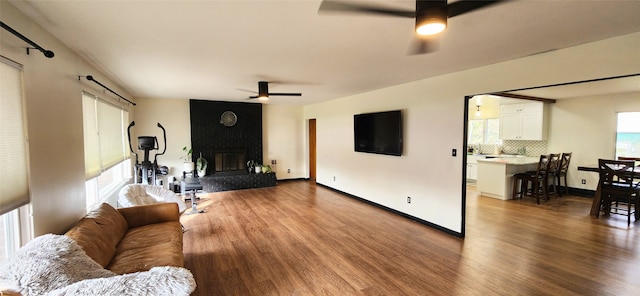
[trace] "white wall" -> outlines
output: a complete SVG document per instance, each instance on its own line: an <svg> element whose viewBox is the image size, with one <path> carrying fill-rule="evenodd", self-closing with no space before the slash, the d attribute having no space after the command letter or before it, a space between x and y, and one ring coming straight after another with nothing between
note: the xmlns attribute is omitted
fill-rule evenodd
<svg viewBox="0 0 640 296"><path fill-rule="evenodd" d="M165 188L168 184L167 177L172 176L177 178L181 178L183 170L182 165L184 161L179 158L184 156L182 148L185 146L191 147L190 109L188 99L162 99L136 98L136 106L133 107L135 116L135 125L131 130L131 140L133 148L136 149L138 136L153 136L157 137L160 147L160 151L151 151L149 160L153 162L155 152L161 152L164 146L162 130L156 125L159 123L165 128L167 140L165 154L158 157L158 166L167 166L169 169L169 176L163 177ZM138 151L139 163L144 159L144 151Z"/></svg>
<svg viewBox="0 0 640 296"><path fill-rule="evenodd" d="M51 59L45 57L38 50L32 50L30 55L26 55L26 49L29 45L3 29L0 35L0 54L23 65L23 81L27 115L30 165L30 190L35 236L47 233L60 233L68 228L86 213L84 163L82 100L81 94L83 90L108 99L115 96L103 93L103 89L96 84L83 78L80 82L77 76L91 74L99 81L125 97L129 97L127 92L105 77L95 68L91 66L81 57L70 50L42 28L28 18L6 1L0 1L0 20L33 41L45 48L54 51L55 57Z"/></svg>
<svg viewBox="0 0 640 296"><path fill-rule="evenodd" d="M276 160L275 172L278 180L304 178L308 175L305 164L305 132L306 126L303 117L302 106L298 105L288 105L266 104L263 108L263 153L264 163L270 164L272 160Z"/></svg>
<svg viewBox="0 0 640 296"><path fill-rule="evenodd" d="M461 232L463 152L464 96L505 90L636 73L640 73L640 32L590 44L459 72L304 107L304 118L317 118L317 182L427 221L456 232ZM388 110L404 109L405 123L404 153L402 157L386 156L353 152L352 116L357 113ZM451 157L451 149L458 149L458 157ZM412 196L412 204L406 202L406 196Z"/></svg>
<svg viewBox="0 0 640 296"><path fill-rule="evenodd" d="M596 190L598 179L598 173L578 171L577 166L597 165L598 158L611 159L615 158L615 149L617 117L617 112L640 112L640 93L626 93L560 100L551 106L551 110L548 147L549 153L573 152L568 173L568 183L570 187L592 190ZM586 179L586 185L581 184L581 179Z"/></svg>

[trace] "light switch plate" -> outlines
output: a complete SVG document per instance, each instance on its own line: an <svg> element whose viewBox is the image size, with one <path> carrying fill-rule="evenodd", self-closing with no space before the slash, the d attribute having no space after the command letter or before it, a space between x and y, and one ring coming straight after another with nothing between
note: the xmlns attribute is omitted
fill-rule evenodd
<svg viewBox="0 0 640 296"><path fill-rule="evenodd" d="M453 148L455 149L452 149L452 156L455 157L457 156L457 149Z"/></svg>

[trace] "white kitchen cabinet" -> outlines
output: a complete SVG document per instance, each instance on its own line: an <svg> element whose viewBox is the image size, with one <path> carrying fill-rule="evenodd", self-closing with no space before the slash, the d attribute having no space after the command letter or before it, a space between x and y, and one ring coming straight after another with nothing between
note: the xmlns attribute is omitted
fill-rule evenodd
<svg viewBox="0 0 640 296"><path fill-rule="evenodd" d="M476 155L467 155L466 179L475 180L477 180L477 171L478 167L477 160L486 158L484 156Z"/></svg>
<svg viewBox="0 0 640 296"><path fill-rule="evenodd" d="M500 138L503 140L545 140L547 136L547 127L544 103L540 102L531 102L533 103L514 104L500 105Z"/></svg>
<svg viewBox="0 0 640 296"><path fill-rule="evenodd" d="M475 180L477 180L477 168L478 164L476 163L467 163L466 179Z"/></svg>

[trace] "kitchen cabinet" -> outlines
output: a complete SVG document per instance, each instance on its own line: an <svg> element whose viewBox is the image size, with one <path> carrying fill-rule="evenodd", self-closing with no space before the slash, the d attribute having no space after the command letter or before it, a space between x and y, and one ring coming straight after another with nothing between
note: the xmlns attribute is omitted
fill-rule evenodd
<svg viewBox="0 0 640 296"><path fill-rule="evenodd" d="M479 159L483 159L486 157L483 155L467 155L466 179L475 180L477 180L477 173L478 165L477 160Z"/></svg>
<svg viewBox="0 0 640 296"><path fill-rule="evenodd" d="M540 102L534 102L530 103L516 104L500 105L500 138L503 140L546 140L547 134L547 115L545 111L544 103Z"/></svg>
<svg viewBox="0 0 640 296"><path fill-rule="evenodd" d="M477 178L477 163L467 163L466 179L471 180L476 180Z"/></svg>

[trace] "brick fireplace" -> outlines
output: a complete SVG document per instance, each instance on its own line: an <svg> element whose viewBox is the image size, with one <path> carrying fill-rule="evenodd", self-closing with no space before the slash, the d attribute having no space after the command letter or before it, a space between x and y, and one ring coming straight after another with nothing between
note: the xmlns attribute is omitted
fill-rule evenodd
<svg viewBox="0 0 640 296"><path fill-rule="evenodd" d="M258 103L230 102L199 100L191 99L190 104L191 142L194 162L201 154L208 161L207 176L230 174L248 173L246 166L247 161L253 160L259 163L263 163L262 128L262 105ZM221 123L221 115L226 111L231 111L237 115L237 122L232 126L226 126Z"/></svg>

